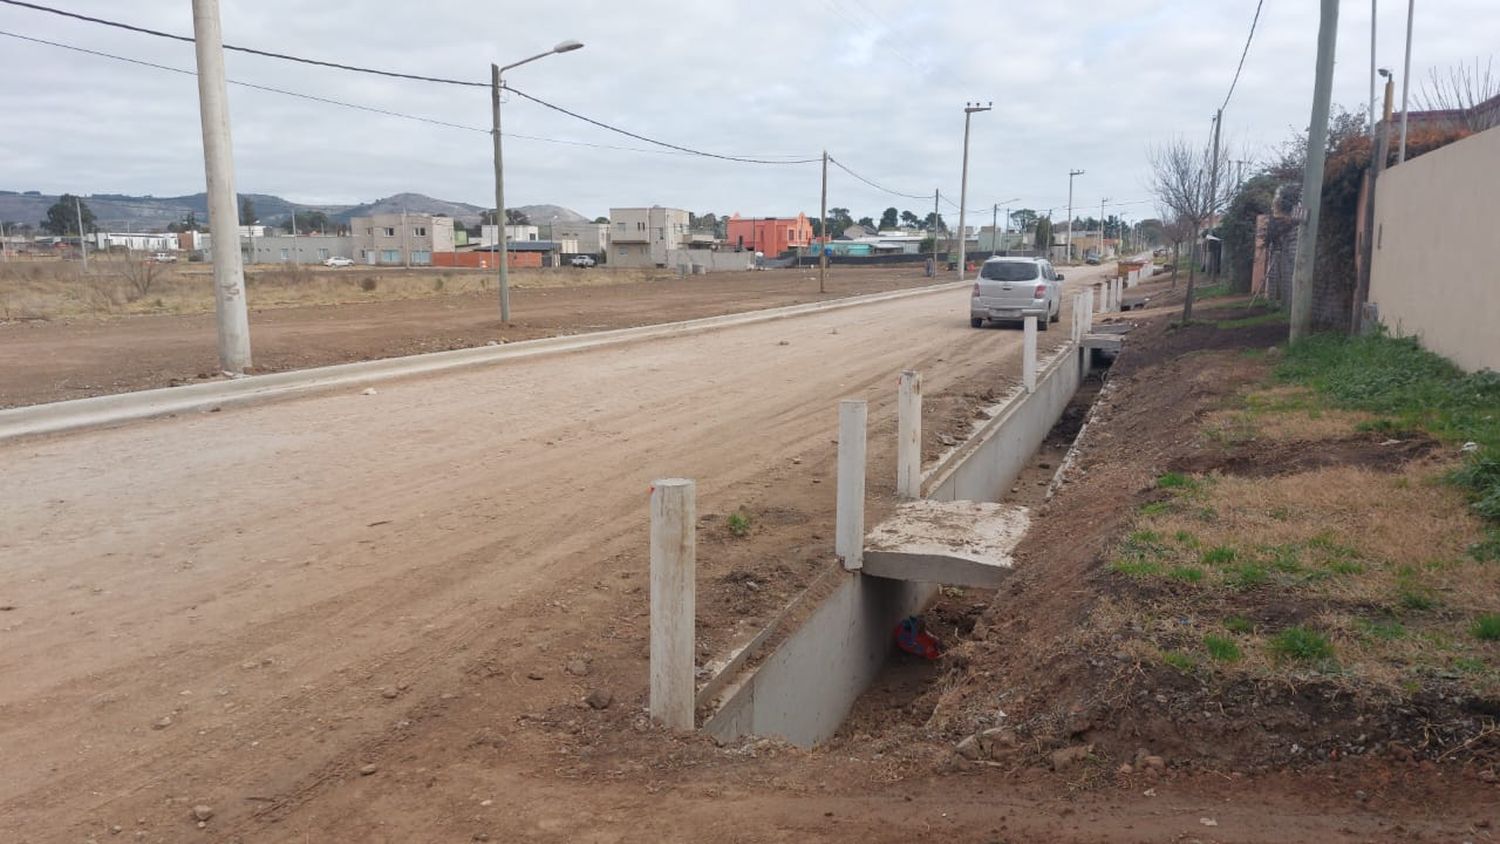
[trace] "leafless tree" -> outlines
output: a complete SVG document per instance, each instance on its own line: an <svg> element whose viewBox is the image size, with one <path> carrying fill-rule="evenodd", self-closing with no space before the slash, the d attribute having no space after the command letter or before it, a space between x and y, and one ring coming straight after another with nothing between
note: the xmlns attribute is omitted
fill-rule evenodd
<svg viewBox="0 0 1500 844"><path fill-rule="evenodd" d="M1185 221L1171 213L1169 209L1158 207L1158 217L1163 221L1162 234L1171 245L1173 249L1171 283L1171 288L1175 290L1178 278L1178 272L1181 261L1181 246L1185 243L1191 242L1194 238L1195 228L1191 222Z"/></svg>
<svg viewBox="0 0 1500 844"><path fill-rule="evenodd" d="M149 294L159 274L160 266L145 252L127 251L121 266L121 273L133 294L132 299L144 298Z"/></svg>
<svg viewBox="0 0 1500 844"><path fill-rule="evenodd" d="M1150 186L1160 207L1169 212L1173 223L1189 228L1191 248L1188 281L1184 301L1183 322L1191 320L1195 285L1196 263L1193 259L1199 237L1211 220L1226 207L1233 190L1228 166L1233 156L1227 145L1221 146L1216 167L1209 149L1199 149L1184 138L1180 137L1150 150L1151 179Z"/></svg>
<svg viewBox="0 0 1500 844"><path fill-rule="evenodd" d="M1492 58L1481 67L1477 57L1472 66L1461 64L1448 68L1446 74L1435 68L1430 68L1429 77L1416 97L1419 108L1425 111L1449 111L1460 112L1455 117L1456 124L1477 133L1500 125L1500 104L1483 109L1478 107L1500 95L1500 76L1495 75Z"/></svg>

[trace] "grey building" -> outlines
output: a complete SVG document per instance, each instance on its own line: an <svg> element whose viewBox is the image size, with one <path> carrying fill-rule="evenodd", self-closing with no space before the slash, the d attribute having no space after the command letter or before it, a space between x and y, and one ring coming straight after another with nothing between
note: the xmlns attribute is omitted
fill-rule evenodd
<svg viewBox="0 0 1500 844"><path fill-rule="evenodd" d="M396 213L352 218L350 224L353 240L353 259L362 264L388 266L431 266L433 252L455 252L454 223L452 218L423 214Z"/></svg>
<svg viewBox="0 0 1500 844"><path fill-rule="evenodd" d="M304 264L319 264L331 257L355 258L355 239L351 236L326 235L276 236L241 238L247 261L254 264L281 263Z"/></svg>

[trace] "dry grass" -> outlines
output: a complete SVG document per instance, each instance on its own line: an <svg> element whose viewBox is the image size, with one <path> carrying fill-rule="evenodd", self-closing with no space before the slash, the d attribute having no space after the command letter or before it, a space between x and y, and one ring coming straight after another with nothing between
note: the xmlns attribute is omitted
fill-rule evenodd
<svg viewBox="0 0 1500 844"><path fill-rule="evenodd" d="M213 309L211 266L204 264L150 264L121 255L102 255L90 260L90 273L84 274L77 262L48 259L0 263L0 320L94 317L139 314L185 314L209 312ZM292 267L259 265L246 268L247 299L253 309L421 299L479 292L495 288L494 275L481 270L429 268L425 269ZM512 271L510 284L518 289L635 283L667 279L672 275L665 270L556 268Z"/></svg>
<svg viewBox="0 0 1500 844"><path fill-rule="evenodd" d="M1284 442L1332 439L1347 435L1361 424L1375 419L1373 414L1327 407L1310 388L1298 386L1280 385L1257 390L1243 397L1232 407L1211 412L1204 417L1203 433L1209 440L1226 444L1237 444L1255 441Z"/></svg>

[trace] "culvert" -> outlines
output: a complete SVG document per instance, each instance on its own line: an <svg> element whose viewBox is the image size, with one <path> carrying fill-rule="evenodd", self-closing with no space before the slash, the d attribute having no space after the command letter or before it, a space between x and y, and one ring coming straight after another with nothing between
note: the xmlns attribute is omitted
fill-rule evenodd
<svg viewBox="0 0 1500 844"><path fill-rule="evenodd" d="M932 578L941 575L953 580L955 571L986 572L963 564L965 556L984 557L987 565L1010 568L1009 552L1024 534L1027 508L1003 503L1084 384L1099 345L1118 350L1119 336L1099 337L1078 330L1075 339L1037 366L1035 390L1016 389L1007 395L966 441L948 451L922 479L923 498L908 509L943 510L989 520L994 531L1021 526L981 555L927 549L932 559L908 559L904 569L881 557L878 541L883 525L870 532L878 546L867 551L865 572L830 571L778 619L729 656L713 665L697 699L702 729L722 742L749 735L777 737L800 746L812 746L833 736L865 690L882 674L892 652L892 630L900 619L928 608L944 583ZM993 588L1004 577L1000 577L983 585Z"/></svg>

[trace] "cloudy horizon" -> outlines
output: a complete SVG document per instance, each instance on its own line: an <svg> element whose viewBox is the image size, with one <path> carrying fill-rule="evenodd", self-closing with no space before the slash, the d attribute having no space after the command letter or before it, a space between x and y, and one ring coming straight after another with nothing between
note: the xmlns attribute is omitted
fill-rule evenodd
<svg viewBox="0 0 1500 844"><path fill-rule="evenodd" d="M973 118L968 205L972 210L998 203L1065 213L1069 168L1087 170L1076 182L1075 214L1097 213L1102 196L1117 202L1105 211L1134 219L1155 215L1147 187L1147 148L1176 135L1203 141L1230 84L1255 8L1255 0L1121 0L1028 5L1024 14L996 3L914 4L875 0L814 0L783 13L733 4L575 3L517 11L433 13L430 7L384 0L310 8L282 0L224 4L225 42L326 60L487 82L489 62L507 63L573 38L587 47L514 70L506 79L520 90L634 132L693 148L737 156L832 156L869 180L910 197L892 196L832 168L828 203L876 218L888 205L926 215L934 187L957 201L965 101L994 102L994 111ZM390 79L230 52L226 60L230 79L471 127L452 128L232 85L229 92L238 190L313 204L355 204L406 191L488 207L492 201L488 90ZM0 188L22 191L182 195L204 190L195 80L190 76L0 36ZM816 164L754 166L655 150L511 95L505 105L507 204L561 204L593 218L614 206L662 204L703 212L775 215L817 210L820 173ZM1224 124L1224 137L1244 158L1262 160L1306 123L1311 94L1318 4L1268 1ZM1424 0L1417 5L1412 103L1430 70L1490 59L1486 47L1500 42L1500 19L1491 0ZM0 31L192 70L193 46L0 4ZM1357 111L1368 100L1369 4L1343 3L1333 102ZM56 7L190 36L188 0L53 0ZM1382 0L1379 19L1379 64L1401 70L1406 4Z"/></svg>

